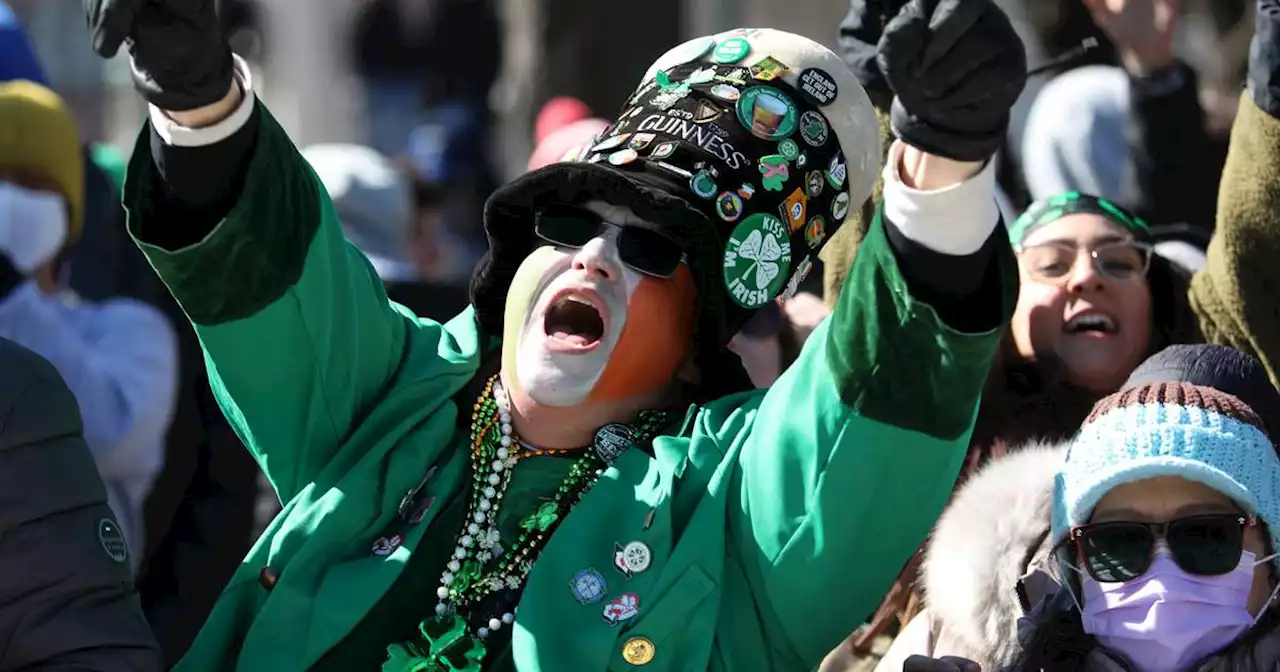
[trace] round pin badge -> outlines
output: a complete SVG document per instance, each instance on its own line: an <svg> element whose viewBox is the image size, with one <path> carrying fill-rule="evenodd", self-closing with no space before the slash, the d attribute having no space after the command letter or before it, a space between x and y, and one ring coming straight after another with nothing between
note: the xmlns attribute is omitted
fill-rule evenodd
<svg viewBox="0 0 1280 672"><path fill-rule="evenodd" d="M784 156L787 160L792 161L797 159L800 153L798 145L792 139L786 139L778 144L778 154Z"/></svg>
<svg viewBox="0 0 1280 672"><path fill-rule="evenodd" d="M660 71L684 64L703 57L715 47L715 39L709 36L704 36L686 42L673 48L659 58L654 67Z"/></svg>
<svg viewBox="0 0 1280 672"><path fill-rule="evenodd" d="M743 37L731 37L717 45L712 53L711 59L716 63L725 64L731 64L739 62L747 56L751 49L749 41Z"/></svg>
<svg viewBox="0 0 1280 672"><path fill-rule="evenodd" d="M825 220L820 214L811 218L805 229L804 237L806 242L810 248L817 249L822 243L825 238L826 233L825 228Z"/></svg>
<svg viewBox="0 0 1280 672"><path fill-rule="evenodd" d="M608 160L610 164L617 166L628 164L638 159L640 154L634 149L627 148L610 154Z"/></svg>
<svg viewBox="0 0 1280 672"><path fill-rule="evenodd" d="M825 174L827 180L833 189L842 189L847 177L847 167L841 155L837 153L831 160Z"/></svg>
<svg viewBox="0 0 1280 672"><path fill-rule="evenodd" d="M590 605L598 602L607 594L607 584L603 575L593 568L589 568L577 572L569 583L572 595L583 605Z"/></svg>
<svg viewBox="0 0 1280 672"><path fill-rule="evenodd" d="M99 540L104 550L113 561L120 563L126 562L128 555L128 548L122 532L117 524L111 519L103 518L98 521L97 532Z"/></svg>
<svg viewBox="0 0 1280 672"><path fill-rule="evenodd" d="M766 213L757 213L749 216L736 226L728 240L722 266L724 282L731 298L740 306L750 309L758 308L778 296L787 279L791 261L790 241L788 227L778 218Z"/></svg>
<svg viewBox="0 0 1280 672"><path fill-rule="evenodd" d="M757 86L743 92L736 107L740 123L755 136L763 139L777 141L789 137L795 130L798 122L796 105L788 95L773 87Z"/></svg>
<svg viewBox="0 0 1280 672"><path fill-rule="evenodd" d="M623 453L634 445L635 439L627 425L616 423L609 423L597 431L593 441L593 449L601 460L608 465L612 465Z"/></svg>
<svg viewBox="0 0 1280 672"><path fill-rule="evenodd" d="M723 100L733 102L738 100L741 96L741 91L732 85L726 84L716 84L710 88L710 93L715 96Z"/></svg>
<svg viewBox="0 0 1280 672"><path fill-rule="evenodd" d="M849 205L849 196L847 192L841 192L834 197L832 208L832 215L837 222L843 221L848 213Z"/></svg>
<svg viewBox="0 0 1280 672"><path fill-rule="evenodd" d="M708 199L714 198L719 190L718 186L714 178L708 170L700 170L690 178L690 188L694 194L701 198Z"/></svg>
<svg viewBox="0 0 1280 672"><path fill-rule="evenodd" d="M825 181L822 171L814 170L806 174L806 192L810 199L816 198L823 192Z"/></svg>
<svg viewBox="0 0 1280 672"><path fill-rule="evenodd" d="M798 79L798 88L805 97L815 104L824 106L829 104L835 100L838 94L838 88L836 83L829 73L817 68L810 68L801 72Z"/></svg>
<svg viewBox="0 0 1280 672"><path fill-rule="evenodd" d="M811 110L803 113L800 118L799 124L801 136L805 142L811 146L817 147L826 143L829 136L830 129L826 120L820 113Z"/></svg>
<svg viewBox="0 0 1280 672"><path fill-rule="evenodd" d="M727 222L736 222L742 214L743 210L743 203L741 197L733 192L725 191L718 196L716 203L717 213L721 219Z"/></svg>
<svg viewBox="0 0 1280 672"><path fill-rule="evenodd" d="M644 572L650 567L652 560L652 553L649 547L642 542L636 541L627 543L623 548L622 554L623 561L631 574L638 574Z"/></svg>

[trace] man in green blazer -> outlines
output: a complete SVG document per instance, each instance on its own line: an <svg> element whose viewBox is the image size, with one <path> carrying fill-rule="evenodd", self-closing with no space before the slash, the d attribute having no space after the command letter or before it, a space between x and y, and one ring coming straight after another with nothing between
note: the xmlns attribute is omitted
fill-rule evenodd
<svg viewBox="0 0 1280 672"><path fill-rule="evenodd" d="M221 407L269 477L285 508L245 560L179 670L449 670L810 669L870 611L942 509L963 458L980 390L1016 292L1014 262L993 199L993 154L1023 80L1024 54L1006 19L988 0L908 2L886 34L885 55L899 98L882 211L853 265L843 299L787 373L769 391L754 390L725 344L756 308L796 289L826 239L869 193L879 167L876 120L868 97L838 56L806 38L774 30L738 30L689 41L658 59L610 129L578 156L519 178L492 195L484 218L491 249L472 279L472 306L445 325L419 318L390 302L368 261L342 237L329 196L253 90L248 73L219 36L209 3L174 0L87 0L96 50L112 55L127 36L137 84L152 110L133 154L126 186L129 229L195 325Z"/></svg>

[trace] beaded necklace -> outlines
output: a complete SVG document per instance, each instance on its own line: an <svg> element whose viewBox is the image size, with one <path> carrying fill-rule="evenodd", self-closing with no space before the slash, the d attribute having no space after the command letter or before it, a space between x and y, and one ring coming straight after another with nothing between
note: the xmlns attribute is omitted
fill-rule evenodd
<svg viewBox="0 0 1280 672"><path fill-rule="evenodd" d="M533 563L560 521L596 482L606 465L597 450L536 449L521 443L514 435L507 396L496 374L488 380L474 408L470 427L472 475L468 510L454 550L436 592L435 614L419 625L420 639L390 646L383 672L454 671L478 672L486 652L485 640L493 633L515 622L515 607L491 615L486 621L478 613L458 614L469 611L487 597L505 592L513 595L521 589ZM540 455L563 455L575 452L581 453L550 500L544 502L522 520L520 536L505 548L497 524L498 514L514 468L522 458ZM633 443L645 443L668 423L669 413L645 410L627 430ZM472 622L483 624L472 630Z"/></svg>

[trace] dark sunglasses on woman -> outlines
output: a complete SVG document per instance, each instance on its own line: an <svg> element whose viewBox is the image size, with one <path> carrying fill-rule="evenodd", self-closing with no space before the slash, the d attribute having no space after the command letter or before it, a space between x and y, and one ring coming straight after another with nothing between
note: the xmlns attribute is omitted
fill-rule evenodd
<svg viewBox="0 0 1280 672"><path fill-rule="evenodd" d="M669 278L673 276L681 263L686 260L685 251L680 243L655 231L643 227L620 225L609 222L592 210L575 207L558 206L542 208L535 215L535 234L543 240L557 246L569 248L581 248L591 240L601 235L610 227L619 229L616 241L620 261L640 273L659 278Z"/></svg>
<svg viewBox="0 0 1280 672"><path fill-rule="evenodd" d="M1082 569L1100 583L1124 582L1140 577L1150 568L1158 539L1163 539L1177 565L1190 574L1206 576L1224 575L1238 566L1242 556L1244 529L1258 525L1256 517L1226 513L1196 515L1165 522L1154 523L1130 521L1092 523L1073 528L1064 544L1073 548L1077 560Z"/></svg>

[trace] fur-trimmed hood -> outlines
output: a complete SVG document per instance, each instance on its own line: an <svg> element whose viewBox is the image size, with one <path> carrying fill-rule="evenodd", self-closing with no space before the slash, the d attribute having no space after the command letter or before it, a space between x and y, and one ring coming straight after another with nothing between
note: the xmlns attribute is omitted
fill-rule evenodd
<svg viewBox="0 0 1280 672"><path fill-rule="evenodd" d="M1057 588L1046 572L1054 475L1065 457L1066 444L1038 444L1025 446L989 463L961 488L938 523L926 552L921 578L930 616L935 651L940 655L960 655L976 661L986 669L997 669L1014 661L1018 653L1017 622L1041 597Z"/></svg>

